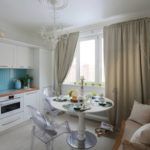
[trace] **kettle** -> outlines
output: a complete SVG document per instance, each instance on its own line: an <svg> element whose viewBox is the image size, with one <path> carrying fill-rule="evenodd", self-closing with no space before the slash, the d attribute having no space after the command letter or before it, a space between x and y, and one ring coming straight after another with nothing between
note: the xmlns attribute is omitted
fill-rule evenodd
<svg viewBox="0 0 150 150"><path fill-rule="evenodd" d="M16 80L15 83L15 88L17 89L21 89L21 81L20 80Z"/></svg>

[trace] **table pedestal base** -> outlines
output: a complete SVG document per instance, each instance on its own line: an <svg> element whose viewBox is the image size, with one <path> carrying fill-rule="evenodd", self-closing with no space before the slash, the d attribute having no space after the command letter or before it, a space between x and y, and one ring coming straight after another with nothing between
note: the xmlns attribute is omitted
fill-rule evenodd
<svg viewBox="0 0 150 150"><path fill-rule="evenodd" d="M67 143L73 148L83 149L87 149L91 148L95 146L97 142L96 136L92 133L87 131L85 131L85 139L83 140L78 140L78 131L75 131L71 132L71 133L67 138Z"/></svg>

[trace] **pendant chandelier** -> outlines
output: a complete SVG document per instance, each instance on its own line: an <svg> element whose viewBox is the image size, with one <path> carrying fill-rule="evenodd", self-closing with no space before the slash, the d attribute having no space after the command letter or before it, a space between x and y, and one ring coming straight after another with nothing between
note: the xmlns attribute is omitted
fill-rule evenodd
<svg viewBox="0 0 150 150"><path fill-rule="evenodd" d="M52 9L53 13L53 18L52 16L53 24L51 29L48 28L48 26L43 26L41 31L41 35L44 40L48 41L51 46L51 48L53 51L56 47L57 42L62 38L61 36L62 32L61 34L62 30L62 26L58 25L56 22L56 17L57 11L65 8L66 6L67 8L68 0L40 0L40 3L41 1L44 5L48 6L48 8Z"/></svg>

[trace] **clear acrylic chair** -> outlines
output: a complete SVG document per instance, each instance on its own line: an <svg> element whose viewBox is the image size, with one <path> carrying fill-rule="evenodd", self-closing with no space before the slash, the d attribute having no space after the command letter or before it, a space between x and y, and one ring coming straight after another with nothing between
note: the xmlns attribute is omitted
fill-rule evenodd
<svg viewBox="0 0 150 150"><path fill-rule="evenodd" d="M53 94L52 89L49 87L45 87L43 91L45 103L45 111L50 113L51 117L50 121L51 119L52 123L54 121L56 117L61 111L55 108L51 105L51 101Z"/></svg>
<svg viewBox="0 0 150 150"><path fill-rule="evenodd" d="M60 124L52 123L48 122L48 121L43 114L40 113L37 109L32 106L28 105L27 108L28 106L30 113L31 111L31 118L33 122L34 126L33 124L32 133L31 146L31 150L33 150L34 142L34 137L36 137L44 143L46 144L46 150L53 150L53 143L54 139L55 139L59 136L65 133L69 133L71 132L68 122L66 121Z"/></svg>

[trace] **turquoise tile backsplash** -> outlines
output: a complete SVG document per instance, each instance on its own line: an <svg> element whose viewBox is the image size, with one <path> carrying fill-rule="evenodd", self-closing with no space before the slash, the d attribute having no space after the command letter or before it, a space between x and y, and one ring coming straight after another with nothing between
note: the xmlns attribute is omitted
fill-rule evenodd
<svg viewBox="0 0 150 150"><path fill-rule="evenodd" d="M27 70L25 69L0 69L0 90L4 90L13 89L14 87L14 79L17 79L26 75L27 74Z"/></svg>

